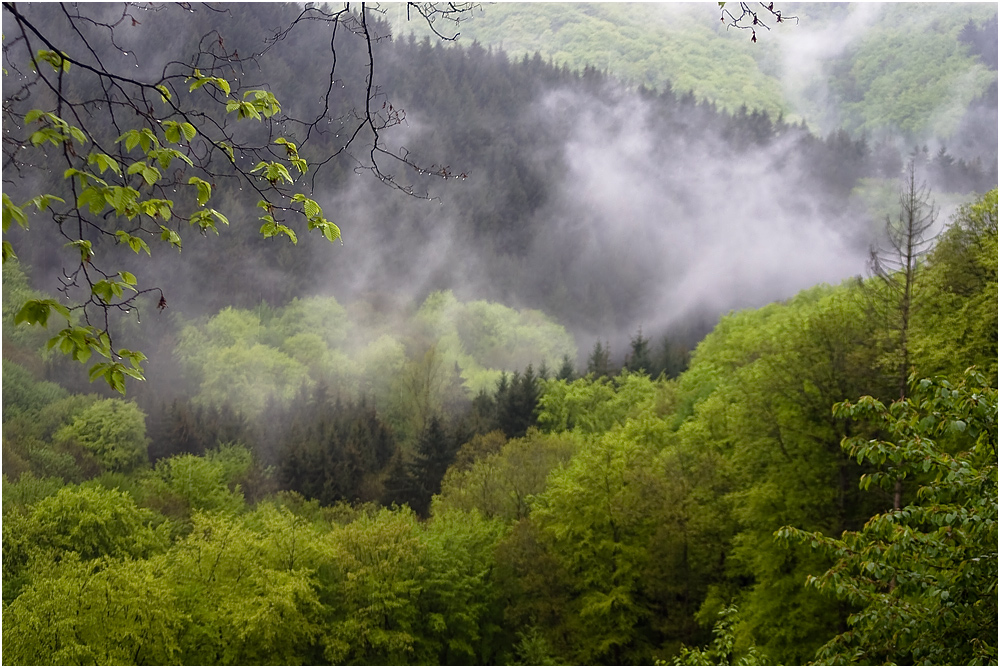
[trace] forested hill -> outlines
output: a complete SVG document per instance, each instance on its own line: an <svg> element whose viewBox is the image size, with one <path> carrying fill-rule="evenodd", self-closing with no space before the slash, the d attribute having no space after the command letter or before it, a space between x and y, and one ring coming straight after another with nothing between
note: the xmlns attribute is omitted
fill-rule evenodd
<svg viewBox="0 0 1000 668"><path fill-rule="evenodd" d="M504 49L516 58L538 52L545 59L577 70L589 65L637 86L690 90L732 112L742 106L805 121L823 135L841 127L853 133L903 132L908 141L949 140L967 106L996 80L996 8L974 3L775 3L786 19L752 44L748 32L727 26L716 5L686 3L568 3L548 4L504 3L475 12L457 28L459 44L478 43ZM426 33L419 24L405 22L402 10L386 12L397 31Z"/></svg>
<svg viewBox="0 0 1000 668"><path fill-rule="evenodd" d="M183 256L158 258L155 282L167 286L167 301L175 311L285 303L294 296L332 292L345 300L368 292L404 296L417 304L433 290L452 289L462 298L486 298L545 311L570 328L583 347L598 339L612 342L618 358L639 326L656 338L669 331L705 331L719 312L787 297L799 288L864 272L866 252L884 212L893 205L898 176L913 147L886 138L879 141L841 131L819 136L774 114L740 108L726 112L680 85L631 90L591 65L579 70L556 66L539 57L512 58L501 50L409 38L376 42L378 100L405 112L405 123L383 132L388 148L452 176L419 175L387 159L387 169L436 200L413 199L354 173L354 161L341 155L313 176L320 202L343 228L345 247L292 249L257 238L254 226L235 226L230 235L204 240L193 230L178 230L186 242ZM286 107L312 111L325 73L310 66L308 25L295 44L277 43L250 76L268 83ZM947 150L914 152L946 207L970 193L986 191L996 180L996 154L958 159ZM238 21L195 13L174 20L191 22L182 32L192 41L218 20L227 45L251 53L270 25L294 15L294 8L269 5L242 13ZM340 118L347 119L363 88L364 53L350 44L339 53ZM255 203L224 181L214 195L232 220L257 219ZM39 280L54 276L61 247L33 244L22 255ZM330 133L310 135L308 151L319 160L345 141L332 125ZM150 12L139 30L157 30L160 14ZM204 284L227 285L226 291L203 291Z"/></svg>
<svg viewBox="0 0 1000 668"><path fill-rule="evenodd" d="M377 8L351 5L338 14L298 5L4 3L2 367L3 663L14 665L554 665L997 664L997 168L994 142L977 154L996 93L973 104L948 140L965 152L840 129L821 133L757 107L723 107L677 85L640 86L609 76L598 62L578 69L492 47L389 37ZM945 36L986 54L990 25L974 22ZM59 46L38 52L34 34Z"/></svg>

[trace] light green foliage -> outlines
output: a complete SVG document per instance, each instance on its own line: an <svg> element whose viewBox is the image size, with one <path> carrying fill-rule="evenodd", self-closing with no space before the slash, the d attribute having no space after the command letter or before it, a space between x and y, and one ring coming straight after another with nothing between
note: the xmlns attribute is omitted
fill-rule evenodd
<svg viewBox="0 0 1000 668"><path fill-rule="evenodd" d="M253 310L227 308L203 322L185 326L175 353L199 385L198 400L205 403L229 402L247 411L260 410L269 399L290 402L304 385L321 382L338 389L346 399L372 394L404 440L419 432L431 414L449 411L481 389L493 392L501 371L483 364L498 363L513 369L545 361L551 366L565 355L576 355L571 335L538 311L518 311L490 302L459 303L450 292L431 294L409 323L362 323L354 321L332 296L295 299L277 311L263 305ZM401 330L408 336L409 349L404 345ZM365 308L362 304L351 306L357 312ZM466 343L475 353L466 352Z"/></svg>
<svg viewBox="0 0 1000 668"><path fill-rule="evenodd" d="M151 560L127 560L101 559L85 562L70 558L53 571L35 581L4 612L3 637L3 661L12 665L168 665L178 663L177 633L184 622L167 578L163 577L164 566L162 557Z"/></svg>
<svg viewBox="0 0 1000 668"><path fill-rule="evenodd" d="M202 325L190 324L182 332L177 354L192 375L200 381L196 400L208 404L229 403L251 413L262 410L269 400L290 401L303 386L311 385L313 378L329 378L335 359L329 352L325 340L341 338L344 326L340 319L342 310L332 298L317 298L308 300L295 300L285 309L276 313L263 307L254 311L225 308Z"/></svg>
<svg viewBox="0 0 1000 668"><path fill-rule="evenodd" d="M282 401L290 401L304 384L308 384L309 376L306 367L280 351L262 344L250 346L238 344L232 347L213 350L207 359L203 371L204 379L196 399L207 404L228 402L248 413L260 412L270 396Z"/></svg>
<svg viewBox="0 0 1000 668"><path fill-rule="evenodd" d="M563 327L555 323L539 311L530 310L518 311L495 302L479 301L459 303L450 291L431 293L413 319L427 330L430 338L435 341L445 364L459 364L468 396L473 396L480 391L494 392L501 371L521 370L532 364L538 366L544 362L549 368L557 368L563 356L575 357L576 349L572 338Z"/></svg>
<svg viewBox="0 0 1000 668"><path fill-rule="evenodd" d="M155 514L137 506L130 496L114 489L71 487L62 487L54 494L48 495L46 490L37 490L34 495L46 495L31 506L8 513L6 505L3 526L3 568L5 601L13 600L26 585L49 572L55 564L63 561L73 554L85 561L104 557L125 558L144 558L164 549L168 543L164 527L154 528Z"/></svg>
<svg viewBox="0 0 1000 668"><path fill-rule="evenodd" d="M96 402L77 415L71 424L59 430L55 437L57 441L76 442L92 453L106 470L127 472L148 463L145 415L134 403L118 399L104 399Z"/></svg>
<svg viewBox="0 0 1000 668"><path fill-rule="evenodd" d="M538 425L544 430L553 432L574 431L585 434L598 434L606 432L645 411L652 410L662 402L667 386L666 382L654 381L642 373L630 373L623 370L619 376L611 379L600 377L595 379L589 376L570 382L563 380L554 380L543 381L543 391L539 401Z"/></svg>
<svg viewBox="0 0 1000 668"><path fill-rule="evenodd" d="M764 72L756 61L761 46L752 44L742 30L731 34L714 29L720 22L716 4L686 7L657 4L641 4L626 8L610 3L561 3L556 5L497 4L486 7L462 23L460 41L469 44L472 40L502 48L513 58L530 57L537 51L546 59L575 70L591 66L633 83L664 90L669 83L680 94L692 89L699 100L707 98L732 112L744 104L751 108L766 110L774 116L787 109L778 80ZM404 33L415 29L415 24L399 21L395 27ZM397 18L389 11L387 19Z"/></svg>
<svg viewBox="0 0 1000 668"><path fill-rule="evenodd" d="M46 339L45 333L34 328L15 326L14 318L28 300L39 299L44 296L30 288L26 274L18 261L14 259L4 261L2 267L2 315L3 337L6 348L9 344L13 344L36 350L41 348Z"/></svg>
<svg viewBox="0 0 1000 668"><path fill-rule="evenodd" d="M250 311L226 307L210 319L205 327L206 343L215 346L225 348L238 345L251 346L261 341L262 325L258 315Z"/></svg>
<svg viewBox="0 0 1000 668"><path fill-rule="evenodd" d="M431 346L414 359L406 361L392 383L386 414L387 419L395 428L401 439L411 441L423 432L433 417L440 416L458 400L462 398L460 380L454 373L454 365L449 366L436 346Z"/></svg>
<svg viewBox="0 0 1000 668"><path fill-rule="evenodd" d="M5 422L19 415L29 416L35 419L44 407L60 399L65 398L68 394L62 387L55 383L35 380L31 373L16 363L5 361L2 366L2 383L3 391L2 400L3 418Z"/></svg>
<svg viewBox="0 0 1000 668"><path fill-rule="evenodd" d="M534 499L532 514L561 563L570 575L576 594L568 612L577 650L577 660L582 663L606 662L621 663L633 652L642 651L636 627L649 616L650 610L640 591L643 566L649 557L646 546L655 528L653 511L661 498L660 481L652 470L656 452L612 432L580 449L567 466L553 471L545 490Z"/></svg>
<svg viewBox="0 0 1000 668"><path fill-rule="evenodd" d="M301 662L318 630L314 622L319 606L309 573L301 568L287 569L287 563L276 559L264 535L240 519L217 513L195 513L192 532L167 552L165 575L173 585L178 607L188 621L178 638L180 663L190 665L240 664L244 665L293 664Z"/></svg>
<svg viewBox="0 0 1000 668"><path fill-rule="evenodd" d="M165 548L163 533L152 526L156 516L148 510L137 506L131 497L123 492L96 487L80 487L68 486L36 503L17 530L18 542L31 551L36 550L57 555L68 552L75 552L83 559L94 559L103 556L141 558Z"/></svg>
<svg viewBox="0 0 1000 668"><path fill-rule="evenodd" d="M76 416L99 399L96 395L66 395L65 391L51 383L36 382L17 365L6 361L3 366L5 379L4 394L3 456L5 474L13 478L29 471L40 477L58 477L67 482L79 482L100 471L101 465L94 454L78 443L53 441L53 435L59 430L68 426Z"/></svg>
<svg viewBox="0 0 1000 668"><path fill-rule="evenodd" d="M503 523L486 519L478 512L438 511L427 525L425 536L426 543L425 574L421 603L425 628L421 643L427 645L440 665L485 665L496 664L497 641L503 630L501 595L492 577L495 566L495 547L505 532Z"/></svg>
<svg viewBox="0 0 1000 668"><path fill-rule="evenodd" d="M547 435L531 429L526 437L507 441L499 451L477 459L467 468L451 467L442 482L441 494L435 498L433 507L435 515L448 509L456 509L468 512L477 511L487 517L501 519L509 522L526 518L530 511L531 498L543 491L550 471L563 464L581 447L581 439L569 434Z"/></svg>
<svg viewBox="0 0 1000 668"><path fill-rule="evenodd" d="M294 512L287 507L279 505L272 500L260 504L244 518L245 525L259 533L261 537L261 546L266 556L266 562L274 568L291 572L307 569L315 571L323 566L327 552L325 541L329 524L312 521L301 512Z"/></svg>
<svg viewBox="0 0 1000 668"><path fill-rule="evenodd" d="M953 133L970 101L984 92L989 84L996 79L996 73L977 61L957 39L959 32L969 19L985 20L995 12L995 8L969 5L958 7L942 6L884 5L880 19L850 51L850 60L839 67L831 82L834 93L843 108L842 126L853 132L894 128L915 139L928 136L947 138Z"/></svg>
<svg viewBox="0 0 1000 668"><path fill-rule="evenodd" d="M673 665L680 666L743 666L770 665L765 657L759 652L755 646L751 646L744 652L737 652L734 628L738 620L738 609L734 604L721 611L719 615L719 619L713 628L714 639L712 644L703 649L682 647L681 651L675 659Z"/></svg>
<svg viewBox="0 0 1000 668"><path fill-rule="evenodd" d="M166 492L179 497L190 511L215 511L236 513L244 509L244 498L240 487L235 481L242 477L250 469L252 455L248 449L234 445L221 445L219 449L207 452L203 457L188 454L176 456L157 462L154 476L166 486Z"/></svg>
<svg viewBox="0 0 1000 668"><path fill-rule="evenodd" d="M15 509L22 510L35 504L42 499L56 494L65 484L62 479L51 477L37 477L29 471L21 475L16 481L11 481L4 473L2 480L2 504L4 514Z"/></svg>
<svg viewBox="0 0 1000 668"><path fill-rule="evenodd" d="M405 348L399 340L388 334L383 334L371 342L357 355L358 361L362 367L366 390L372 394L381 405L387 404L391 395L393 381L404 367L406 360Z"/></svg>
<svg viewBox="0 0 1000 668"><path fill-rule="evenodd" d="M407 509L397 511L381 510L371 516L363 515L348 525L336 528L328 539L331 566L336 570L334 590L330 595L335 607L332 617L324 626L324 656L330 662L340 664L397 665L435 662L434 655L420 651L419 641L423 621L418 605L424 571L423 558L426 549L416 516Z"/></svg>
<svg viewBox="0 0 1000 668"><path fill-rule="evenodd" d="M330 348L340 347L345 343L349 324L346 311L333 297L311 297L303 299L296 298L285 306L270 327L271 337L268 342L275 345L295 334L306 333L319 335Z"/></svg>
<svg viewBox="0 0 1000 668"><path fill-rule="evenodd" d="M838 635L816 654L822 663L985 665L996 663L997 563L997 392L972 370L959 383L925 379L914 384L909 398L887 406L869 396L836 406L838 416L877 423L884 438L845 438L843 446L852 456L878 467L878 471L861 477L861 485L891 489L899 476L911 476L921 481L915 499L903 509L875 514L860 531L845 532L840 539L788 527L779 530L778 537L817 547L836 561L832 567L820 576L809 576L808 584L851 603L858 610L847 619L851 629Z"/></svg>
<svg viewBox="0 0 1000 668"><path fill-rule="evenodd" d="M913 357L920 374L956 375L969 365L977 365L987 377L995 379L997 375L997 256L997 190L993 189L975 202L963 206L955 216L950 227L942 234L928 259L928 265L918 277L917 286L923 297L922 307L914 314Z"/></svg>
<svg viewBox="0 0 1000 668"><path fill-rule="evenodd" d="M773 543L772 532L793 521L821 531L838 532L859 521L870 503L848 483L857 470L838 446L851 427L829 415L829 406L852 393L879 392L879 377L872 378L871 322L865 319L860 296L850 284L837 288L823 286L806 291L785 303L728 315L698 347L689 371L680 379L681 409L693 411L677 432L687 457L701 441L703 453L690 462L709 489L691 490L694 516L701 507L725 527L729 516L737 522L723 536L727 574L751 578L754 584L743 589L742 616L737 635L753 634L768 657L777 662L800 662L809 658L836 624L839 612L820 597L799 585L811 568L826 568L820 556L801 549L789 551ZM719 476L705 476L703 466L720 457ZM701 527L698 533L716 545L719 537ZM684 392L690 388L694 395L690 410L685 408ZM720 487L721 500L708 492ZM720 594L724 600L736 594L734 590Z"/></svg>

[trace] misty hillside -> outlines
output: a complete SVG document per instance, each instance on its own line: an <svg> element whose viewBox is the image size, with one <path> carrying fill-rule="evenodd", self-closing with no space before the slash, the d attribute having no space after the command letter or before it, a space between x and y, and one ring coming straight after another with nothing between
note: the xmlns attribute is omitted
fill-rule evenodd
<svg viewBox="0 0 1000 668"><path fill-rule="evenodd" d="M883 665L997 664L997 7L961 4L787 4L781 25L767 5L752 5L772 30L709 4L306 5L287 3L3 3L2 662L14 665Z"/></svg>
<svg viewBox="0 0 1000 668"><path fill-rule="evenodd" d="M183 311L195 301L210 313L228 305L281 304L296 296L331 293L346 301L366 293L391 294L417 303L434 290L451 289L464 299L481 297L545 311L570 328L582 348L599 339L611 341L618 356L639 326L655 338L670 331L704 333L719 312L782 298L817 282L834 282L864 272L868 248L895 196L896 180L914 147L897 137L833 132L822 136L771 112L742 107L726 110L680 84L634 91L591 65L578 70L477 45L445 44L412 37L378 42L380 100L405 111L405 123L385 130L389 148L433 169L447 168L455 179L417 175L388 161L390 172L432 200L417 200L353 173L352 159L336 158L312 178L320 202L344 230L345 248L312 247L296 252L255 237L250 226L218 239L192 240L183 256L163 258L156 283L168 282L170 307ZM969 119L952 145L979 148L961 158L935 143L917 155L946 208L996 183L995 145L971 140L982 126ZM309 50L281 43L262 61L260 74L286 106L312 111L321 71L309 68ZM274 7L225 30L227 43L251 51L257 31L291 10ZM361 84L363 54L351 49L340 52L344 106L332 115L344 118ZM235 218L255 218L253 202L222 186L217 195ZM28 265L55 264L54 249L35 245L23 257ZM316 156L337 149L339 134L335 132L309 138ZM191 284L179 277L192 274L229 287L223 292L203 294L201 278ZM155 13L143 24L156 30ZM204 32L193 25L186 35ZM233 260L219 265L219 254Z"/></svg>
<svg viewBox="0 0 1000 668"><path fill-rule="evenodd" d="M478 43L503 49L515 57L540 53L545 60L577 70L589 65L635 86L691 91L733 113L742 105L794 120L804 119L814 131L824 134L839 128L876 135L901 132L908 142L952 139L964 110L996 81L995 31L984 23L997 15L992 7L976 4L778 3L786 22L762 33L758 43L751 43L749 32L727 26L715 5L674 3L565 3L553 4L501 3L478 10L456 28L459 44ZM398 31L425 34L420 24L407 23L400 8L385 13Z"/></svg>

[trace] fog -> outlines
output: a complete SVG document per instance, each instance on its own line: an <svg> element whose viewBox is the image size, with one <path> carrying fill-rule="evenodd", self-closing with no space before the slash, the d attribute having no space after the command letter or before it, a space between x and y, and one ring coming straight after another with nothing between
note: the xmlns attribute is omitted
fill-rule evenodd
<svg viewBox="0 0 1000 668"><path fill-rule="evenodd" d="M488 298L547 311L573 330L583 356L595 340L610 341L617 356L640 327L647 336L661 334L696 320L711 319L731 309L759 306L820 282L834 283L864 272L873 225L867 217L842 206L840 216L821 211L823 195L805 186L792 137L763 151L740 152L721 137L658 136L651 118L654 110L634 94L622 90L609 102L557 89L539 97L519 122L546 122L566 130L555 159L562 164L547 187L547 203L534 213L529 225L537 230L523 256L498 259L469 239L461 223L464 212L455 203L456 196L492 187L475 169L465 181L449 181L432 190L437 200L410 199L362 177L347 192L328 195L322 203L343 221L344 247L309 246L329 269L322 280L337 297L389 290L419 300L431 290L451 289L461 298ZM408 133L428 132L429 124L412 112ZM379 232L385 225L408 231L390 242ZM548 164L553 155L528 155L533 163Z"/></svg>
<svg viewBox="0 0 1000 668"><path fill-rule="evenodd" d="M663 106L613 82L594 95L564 85L543 89L506 124L534 128L549 141L515 143L502 128L490 135L528 168L541 194L514 227L514 250L499 247L470 224L473 209L481 214L508 184L493 182L499 172L475 151L458 163L440 146L455 128L442 120L442 110L407 101L406 122L382 133L387 150L404 152L422 146L421 164L447 165L468 179L421 175L383 155L379 162L384 171L428 197L413 197L384 184L363 169L331 187L323 176L314 197L341 228L344 244L329 244L304 232L297 247L257 252L269 262L233 262L218 256L219 241L194 239L180 259L159 253L149 274L169 285L168 304L187 317L217 311L227 300L226 284L248 291L258 286L259 301L279 302L293 295L330 294L343 303L361 299L415 308L432 290L451 290L461 299L491 299L514 307L543 309L574 333L582 362L595 340L611 341L613 356L619 360L639 327L648 337L698 327L704 330L725 312L785 299L817 283L836 283L866 271L868 252L880 225L860 204L817 183L801 145L802 133L789 132L762 148L748 148L741 137L723 136L724 127L700 127L698 114L663 120ZM777 57L788 105L803 115L816 135L836 129L844 119L826 85L830 63L853 47L885 9L880 4L817 9L824 17L759 34L762 49ZM155 76L154 64L173 58L171 38L140 39L162 17L143 11L142 22L118 42L123 60L142 64L135 75ZM328 72L323 64L273 80L275 94L315 107ZM318 51L323 29L308 25L295 40L278 43L261 63ZM386 42L378 45L378 73L402 66ZM344 60L338 73L360 85L365 71ZM206 287L198 270L208 267L226 277L223 283ZM400 93L383 85L384 74L377 81L379 94L399 105ZM664 12L710 14L704 8L670 7ZM243 194L230 189L220 207ZM366 153L359 143L354 152L364 164ZM249 74L267 80L267 67ZM196 269L180 271L190 261Z"/></svg>

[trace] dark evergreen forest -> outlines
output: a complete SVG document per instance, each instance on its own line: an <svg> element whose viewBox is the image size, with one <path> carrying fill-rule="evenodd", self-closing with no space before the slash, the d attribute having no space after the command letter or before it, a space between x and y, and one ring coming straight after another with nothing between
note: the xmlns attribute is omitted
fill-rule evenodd
<svg viewBox="0 0 1000 668"><path fill-rule="evenodd" d="M275 124L248 125L240 140L268 147L275 127L316 165L301 178L343 234L343 244L262 237L256 200L238 177L242 155L219 167L208 193L231 223L217 234L185 224L175 228L183 253L159 246L148 256L99 234L88 237L94 256L163 289L113 317L116 345L145 352L144 376L121 397L48 342L58 329L22 325L25 304L58 296L68 253L64 238L37 234L50 221L38 213L28 229L8 221L8 204L62 188L61 142L4 164L4 237L18 253L3 265L3 660L29 664L609 664L996 663L997 228L996 84L971 104L948 143L910 145L905 135L815 134L807 126L744 107L731 113L685 90L626 85L593 66L571 71L537 55L513 58L498 49L390 35L388 24L368 12L371 42L348 30L337 44L335 76L317 62L326 24L300 22L292 39L267 41L302 10L285 4L246 4L235 12L146 7L101 59L123 58L140 78L189 53L262 53L226 66L242 87L267 87L287 113ZM60 102L41 87L7 94L29 78L16 43L5 45L5 138L30 109ZM370 45L373 99L387 153L343 150L365 97ZM964 27L957 38L996 71L996 20ZM42 34L66 32L67 16L45 5L23 9ZM112 143L127 121L110 113L101 130ZM74 89L71 67L62 76L79 99L100 99L101 90ZM205 122L222 123L225 111L208 108Z"/></svg>

